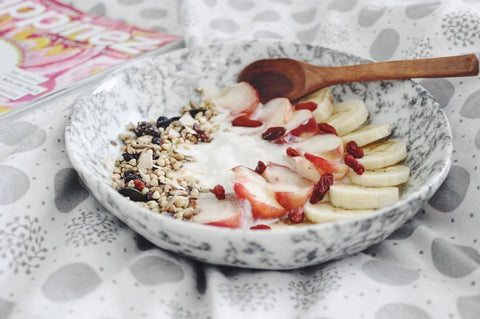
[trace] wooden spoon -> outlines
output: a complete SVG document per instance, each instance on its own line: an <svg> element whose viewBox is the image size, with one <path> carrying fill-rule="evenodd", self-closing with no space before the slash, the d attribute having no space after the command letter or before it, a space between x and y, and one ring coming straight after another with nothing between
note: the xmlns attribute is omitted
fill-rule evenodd
<svg viewBox="0 0 480 319"><path fill-rule="evenodd" d="M321 88L341 83L360 81L367 81L401 79L470 76L479 74L478 57L474 54L457 56L411 60L405 60L371 63L356 65L327 67L314 65L297 60L284 58L259 60L252 63L242 70L238 77L239 82L244 81L248 82L258 90L260 100L263 104L274 97L285 97L294 100Z"/></svg>

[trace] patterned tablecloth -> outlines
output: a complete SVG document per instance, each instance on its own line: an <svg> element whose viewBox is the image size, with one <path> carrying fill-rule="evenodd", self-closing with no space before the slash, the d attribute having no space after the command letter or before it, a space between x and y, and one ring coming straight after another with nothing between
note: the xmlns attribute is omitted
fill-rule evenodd
<svg viewBox="0 0 480 319"><path fill-rule="evenodd" d="M448 117L453 131L455 151L451 171L442 187L414 218L385 241L349 258L304 269L289 271L257 271L207 265L160 250L127 228L104 209L82 185L66 154L64 138L65 123L76 97L82 94L81 90L65 94L28 112L0 117L0 318L318 318L456 318L467 319L480 318L480 174L478 169L480 154L480 81L478 77L466 78L432 79L420 81L438 101ZM241 38L280 38L315 43L356 54L374 60L432 57L476 52L480 39L480 0L449 1L314 0L183 0L77 0L70 3L80 9L137 24L143 27L165 30L183 36L188 46Z"/></svg>

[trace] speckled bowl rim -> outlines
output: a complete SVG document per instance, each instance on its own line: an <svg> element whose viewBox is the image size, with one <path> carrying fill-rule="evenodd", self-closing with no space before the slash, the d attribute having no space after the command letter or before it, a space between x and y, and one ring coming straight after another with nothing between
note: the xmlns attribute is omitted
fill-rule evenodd
<svg viewBox="0 0 480 319"><path fill-rule="evenodd" d="M128 207L143 215L138 217L147 216L162 221L167 228L180 226L182 231L209 232L219 232L233 237L264 240L268 238L280 236L284 234L292 235L303 234L310 229L321 230L331 229L355 222L374 220L380 216L417 200L427 201L446 179L452 163L453 145L453 138L451 128L445 113L430 93L415 80L403 80L413 84L415 88L425 92L426 96L433 101L437 108L435 109L443 118L448 138L443 148L442 167L431 177L420 186L393 204L379 209L368 215L358 216L347 219L324 223L281 228L264 231L254 231L247 229L236 229L206 225L178 220L171 217L155 213L147 209L140 207L117 192L110 184L106 184L104 180L82 169L82 164L76 158L71 156L69 128L73 124L71 120L72 116L76 111L76 107L82 99L88 99L90 95L98 89L105 83L113 79L125 69L130 68L135 64L154 58L149 56L137 58L108 76L90 90L86 96L81 97L74 103L74 107L66 125L65 134L67 153L74 168L81 173L81 178L89 178L100 185L102 189ZM267 39L259 40L236 40L224 42L225 45L238 45L255 42L274 43L288 45L296 44L301 45L310 45L306 43L290 41ZM181 55L192 50L202 50L212 48L214 44L192 48L184 48L163 54L170 56ZM366 61L372 61L351 53L329 48L329 50L354 56ZM93 194L101 204L102 199Z"/></svg>

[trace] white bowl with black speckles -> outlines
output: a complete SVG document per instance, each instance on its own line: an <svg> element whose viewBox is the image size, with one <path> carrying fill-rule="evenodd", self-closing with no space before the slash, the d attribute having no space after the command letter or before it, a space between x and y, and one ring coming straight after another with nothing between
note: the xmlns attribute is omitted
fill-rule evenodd
<svg viewBox="0 0 480 319"><path fill-rule="evenodd" d="M178 220L141 208L118 193L112 187L109 178L110 173L104 166L106 158L115 158L120 155L119 147L111 144L125 128L127 122L154 119L161 115L173 116L178 114L181 106L194 97L196 87L220 87L235 83L236 76L242 68L251 62L263 58L289 57L321 65L343 65L369 62L352 55L313 45L278 41L253 40L212 45L200 48L179 50L159 56L141 59L110 76L87 95L77 101L66 127L66 143L71 162L93 195L113 214L150 241L162 248L214 264L263 269L289 269L307 266L346 256L360 251L384 239L419 211L424 203L438 188L446 177L451 163L452 135L445 115L434 100L423 88L413 81L384 81L346 84L331 87L336 100L363 99L370 111L370 122L389 123L394 127L393 136L404 139L408 146L408 156L406 162L412 173L399 201L368 216L337 222L298 227L288 227L267 231L254 231L207 226Z"/></svg>

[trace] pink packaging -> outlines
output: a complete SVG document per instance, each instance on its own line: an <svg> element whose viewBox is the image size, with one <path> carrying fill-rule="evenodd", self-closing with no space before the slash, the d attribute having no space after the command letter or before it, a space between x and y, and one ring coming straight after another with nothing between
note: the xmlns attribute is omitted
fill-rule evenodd
<svg viewBox="0 0 480 319"><path fill-rule="evenodd" d="M91 75L136 56L179 40L178 36L156 31L150 31L117 21L87 14L53 0L0 0L0 113L17 108L48 94L67 87Z"/></svg>

